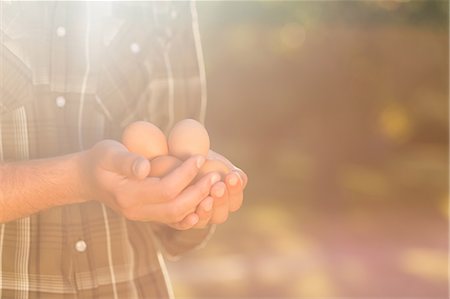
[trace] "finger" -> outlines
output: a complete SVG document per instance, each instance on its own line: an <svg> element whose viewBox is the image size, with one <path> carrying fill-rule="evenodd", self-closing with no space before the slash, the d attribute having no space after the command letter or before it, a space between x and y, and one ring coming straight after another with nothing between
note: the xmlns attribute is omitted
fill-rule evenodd
<svg viewBox="0 0 450 299"><path fill-rule="evenodd" d="M231 212L237 211L241 206L243 201L243 183L240 178L239 174L236 172L232 172L226 176L225 180L229 194L229 208Z"/></svg>
<svg viewBox="0 0 450 299"><path fill-rule="evenodd" d="M136 157L131 167L132 171L132 175L130 175L130 178L133 177L140 180L144 179L149 175L151 167L150 161L142 157L138 156L139 157Z"/></svg>
<svg viewBox="0 0 450 299"><path fill-rule="evenodd" d="M211 194L214 199L213 214L210 220L210 223L217 224L223 223L227 220L229 213L229 195L225 185L223 182L218 182L220 183L215 184L211 190Z"/></svg>
<svg viewBox="0 0 450 299"><path fill-rule="evenodd" d="M197 207L196 212L200 219L201 220L208 218L212 213L211 214L213 207L214 203L214 199L211 197L209 196L203 200Z"/></svg>
<svg viewBox="0 0 450 299"><path fill-rule="evenodd" d="M195 213L188 214L183 220L177 223L169 224L172 227L179 230L186 230L192 228L201 228L205 227L208 223L212 215L213 199L212 197L206 197L197 207Z"/></svg>
<svg viewBox="0 0 450 299"><path fill-rule="evenodd" d="M242 189L245 189L248 182L248 177L246 173L239 168L238 167L234 167L234 172L237 172L239 176L242 183Z"/></svg>
<svg viewBox="0 0 450 299"><path fill-rule="evenodd" d="M215 207L214 206L213 214L210 220L210 223L215 224L221 224L225 222L228 218L229 214L229 209L227 206L223 205Z"/></svg>
<svg viewBox="0 0 450 299"><path fill-rule="evenodd" d="M205 176L195 184L188 187L177 196L174 199L157 204L144 205L140 210L141 215L158 215L158 221L165 223L175 223L180 221L190 213L194 212L199 203L208 196L212 185L220 180L220 175L214 172L208 174Z"/></svg>
<svg viewBox="0 0 450 299"><path fill-rule="evenodd" d="M210 194L212 195L216 202L217 200L221 203L222 199L227 191L227 187L224 182L220 181L219 181L212 186Z"/></svg>
<svg viewBox="0 0 450 299"><path fill-rule="evenodd" d="M195 184L188 187L174 200L174 205L176 203L181 211L189 211L193 208L195 210L199 203L204 199L209 196L210 191L212 186L220 180L220 175L217 173L211 173L206 176L199 181Z"/></svg>
<svg viewBox="0 0 450 299"><path fill-rule="evenodd" d="M202 156L195 156L190 158L184 162L178 167L168 174L161 179L161 184L163 189L170 189L174 198L177 195L188 186L189 186L193 179L194 179L205 162L205 158Z"/></svg>
<svg viewBox="0 0 450 299"><path fill-rule="evenodd" d="M192 227L195 228L205 228L212 216L212 212L214 201L213 197L208 197L202 201L198 206L196 210L196 213L199 217L199 221Z"/></svg>
<svg viewBox="0 0 450 299"><path fill-rule="evenodd" d="M248 177L245 172L241 169L237 167L226 158L222 155L212 150L210 150L208 154L208 156L212 158L221 160L223 162L231 169L238 172L242 181L243 181L243 188L245 188L247 184L248 180Z"/></svg>
<svg viewBox="0 0 450 299"><path fill-rule="evenodd" d="M102 165L106 170L111 171L130 178L143 179L147 176L150 170L150 162L145 158L133 153L129 152L127 148L121 143L111 140L106 140L96 145L98 154L102 160Z"/></svg>
<svg viewBox="0 0 450 299"><path fill-rule="evenodd" d="M168 225L178 230L186 230L194 227L199 221L199 217L196 213L192 213L188 215L183 219L183 220L177 223L174 223Z"/></svg>

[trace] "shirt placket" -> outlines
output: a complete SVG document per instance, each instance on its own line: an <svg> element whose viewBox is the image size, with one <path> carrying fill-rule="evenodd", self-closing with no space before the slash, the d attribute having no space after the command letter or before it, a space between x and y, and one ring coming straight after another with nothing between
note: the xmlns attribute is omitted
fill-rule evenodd
<svg viewBox="0 0 450 299"><path fill-rule="evenodd" d="M71 35L67 28L67 7L60 5L56 2L55 7L54 14L52 15L53 19L50 36L51 45L50 62L50 86L51 90L63 93L66 91L67 58L66 54L67 40L67 34ZM60 99L57 103L60 108L65 105L65 101ZM61 94L62 98L65 95Z"/></svg>
<svg viewBox="0 0 450 299"><path fill-rule="evenodd" d="M74 122L74 113L75 109L74 105L69 105L73 96L67 91L67 81L68 63L67 48L70 44L69 40L73 34L68 19L70 6L64 5L60 5L56 2L51 31L50 76L50 89L52 90L53 106L56 111L56 118L61 127L58 130L58 138L61 143L61 152L67 152L73 145L70 139L74 137L73 126L66 127L65 122ZM77 273L82 272L88 272L86 252L88 249L88 245L83 234L82 223L79 206L72 205L64 208L64 220L65 236L64 245L65 251L63 265L65 279L78 290L80 289L80 282Z"/></svg>
<svg viewBox="0 0 450 299"><path fill-rule="evenodd" d="M92 289L97 286L97 282L95 274L95 270L91 264L89 252L92 248L91 240L84 234L82 212L80 206L75 206L75 205L67 208L69 212L71 222L67 227L69 231L68 234L67 246L73 263L71 277L77 290L80 291L88 289Z"/></svg>

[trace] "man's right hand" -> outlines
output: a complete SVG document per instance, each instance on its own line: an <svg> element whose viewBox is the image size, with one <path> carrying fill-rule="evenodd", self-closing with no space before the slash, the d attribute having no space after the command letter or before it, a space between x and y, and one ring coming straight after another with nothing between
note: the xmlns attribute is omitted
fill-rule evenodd
<svg viewBox="0 0 450 299"><path fill-rule="evenodd" d="M178 223L177 229L189 229L197 223L198 217L195 213L196 207L203 201L210 201L209 195L211 187L220 180L220 175L216 173L210 173L194 184L190 185L206 159L200 156L191 157L176 169L162 178L148 177L151 165L149 161L142 157L128 151L124 145L114 140L105 140L98 143L91 149L81 153L81 169L80 173L82 185L82 196L88 199L99 200L127 218L136 221L153 221L168 224Z"/></svg>

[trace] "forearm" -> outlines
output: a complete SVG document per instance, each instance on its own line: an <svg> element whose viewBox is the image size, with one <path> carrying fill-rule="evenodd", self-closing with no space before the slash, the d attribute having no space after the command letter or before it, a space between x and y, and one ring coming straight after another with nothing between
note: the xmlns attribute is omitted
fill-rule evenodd
<svg viewBox="0 0 450 299"><path fill-rule="evenodd" d="M83 201L81 193L82 188L80 171L79 170L79 154L72 154L64 156L48 159L26 161L0 164L0 222L6 222L21 218L52 207L79 202Z"/></svg>

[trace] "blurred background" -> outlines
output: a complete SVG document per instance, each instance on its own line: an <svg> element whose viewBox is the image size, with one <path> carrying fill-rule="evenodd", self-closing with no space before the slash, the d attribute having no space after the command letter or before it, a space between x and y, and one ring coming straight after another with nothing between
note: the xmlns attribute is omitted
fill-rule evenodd
<svg viewBox="0 0 450 299"><path fill-rule="evenodd" d="M248 173L250 179L243 208L231 216L226 224L219 227L207 246L169 265L176 296L180 298L412 298L448 298L448 167L449 1L291 1L249 2L207 1L197 3L207 69L209 103L206 122L214 148L223 153Z"/></svg>

